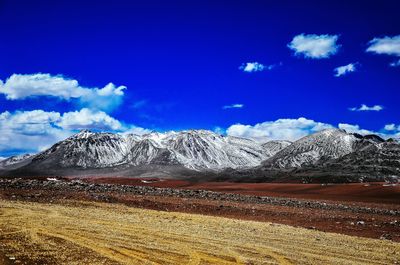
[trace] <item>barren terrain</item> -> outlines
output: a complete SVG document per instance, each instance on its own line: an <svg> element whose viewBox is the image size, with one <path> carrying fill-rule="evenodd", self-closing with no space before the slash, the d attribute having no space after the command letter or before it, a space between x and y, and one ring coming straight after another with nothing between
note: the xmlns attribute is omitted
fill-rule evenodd
<svg viewBox="0 0 400 265"><path fill-rule="evenodd" d="M334 185L294 184L246 184L222 183L214 185L207 183L190 183L145 179L60 179L56 178L18 179L0 179L0 264L398 264L400 255L400 213L398 186L382 183ZM385 192L389 195L380 203L378 196ZM352 189L353 194L345 194Z"/></svg>
<svg viewBox="0 0 400 265"><path fill-rule="evenodd" d="M221 192L263 196L286 197L304 199L329 200L334 201L363 202L385 204L396 204L400 203L400 184L396 185L383 182L359 183L353 183L335 184L331 183L325 184L280 183L248 183L226 182L192 182L184 180L156 179L144 179L121 177L87 177L82 180L92 183L135 185L156 187L165 188L174 188L198 190L207 190ZM70 177L71 180L77 177Z"/></svg>
<svg viewBox="0 0 400 265"><path fill-rule="evenodd" d="M8 263L37 264L394 264L400 260L400 244L385 240L376 240L322 232L263 222L243 221L218 217L139 209L116 204L71 201L67 200L54 204L0 200L0 244L3 257L8 258Z"/></svg>

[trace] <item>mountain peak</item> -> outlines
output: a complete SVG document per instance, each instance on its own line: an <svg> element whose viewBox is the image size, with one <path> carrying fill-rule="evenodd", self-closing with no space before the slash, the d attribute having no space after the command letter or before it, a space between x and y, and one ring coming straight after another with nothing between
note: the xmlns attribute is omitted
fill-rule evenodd
<svg viewBox="0 0 400 265"><path fill-rule="evenodd" d="M0 168L2 168L14 165L15 164L17 164L25 160L27 160L33 157L35 155L31 154L23 154L19 155L11 156L0 161Z"/></svg>
<svg viewBox="0 0 400 265"><path fill-rule="evenodd" d="M179 166L195 170L221 170L227 168L241 168L258 166L261 162L269 157L271 153L259 143L241 138L233 139L229 137L222 137L217 133L207 130L190 130L177 132L173 131L163 133L154 132L140 136L124 135L109 133L94 133L87 130L83 130L77 134L56 144L36 157L35 162L39 168L41 163L48 165L65 168L110 168L116 166L122 166L126 167L166 165L173 166Z"/></svg>
<svg viewBox="0 0 400 265"><path fill-rule="evenodd" d="M368 160L369 164L385 166L389 172L394 172L392 168L398 168L398 155L400 147L397 141L391 140L386 141L376 136L371 135L363 136L346 132L340 129L330 128L304 137L294 142L276 140L262 143L249 139L230 136L225 137L208 130L189 130L185 131L155 132L143 135L129 135L110 133L99 133L83 130L63 141L57 143L50 148L34 156L19 157L9 158L0 162L0 169L7 170L21 168L34 172L77 172L84 169L93 170L101 169L105 172L127 172L127 174L153 174L153 172L179 172L187 174L186 170L207 171L211 170L218 172L228 168L240 170L245 170L256 167L262 170L284 170L292 168L302 169L341 165L342 161L347 165L357 170L358 164L365 168L365 163L360 163L358 159L361 152Z"/></svg>
<svg viewBox="0 0 400 265"><path fill-rule="evenodd" d="M345 129L335 128L327 128L315 133L316 134L311 134L314 135L322 134L328 136L329 136L337 134L347 134L349 133L344 130Z"/></svg>
<svg viewBox="0 0 400 265"><path fill-rule="evenodd" d="M350 134L343 130L335 128L330 128L315 133L302 138L289 145L278 153L272 158L265 161L264 165L281 168L292 168L301 167L305 165L312 165L316 163L321 159L332 159L337 158L352 152L354 149L354 143L358 140L354 135Z"/></svg>
<svg viewBox="0 0 400 265"><path fill-rule="evenodd" d="M88 129L83 129L79 131L78 134L92 133L93 132Z"/></svg>
<svg viewBox="0 0 400 265"><path fill-rule="evenodd" d="M95 133L87 129L84 129L80 131L72 136L72 137L77 138L87 138L92 135L95 134Z"/></svg>

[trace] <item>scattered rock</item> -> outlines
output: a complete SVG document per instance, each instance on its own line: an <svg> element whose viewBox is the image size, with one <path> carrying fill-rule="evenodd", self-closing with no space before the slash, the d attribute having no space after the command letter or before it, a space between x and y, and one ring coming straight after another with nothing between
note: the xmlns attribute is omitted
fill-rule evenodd
<svg viewBox="0 0 400 265"><path fill-rule="evenodd" d="M262 196L255 196L229 193L225 193L202 190L190 190L167 188L159 188L148 186L118 185L119 184L99 184L87 183L80 180L64 181L29 179L15 178L17 179L0 179L0 190L18 189L25 190L44 190L55 191L59 190L67 192L74 191L83 191L94 195L90 195L101 201L110 202L110 197L101 195L100 194L112 192L123 194L150 196L165 196L196 199L205 199L217 201L229 201L245 203L260 204L268 204L272 205L325 210L341 210L356 213L367 213L385 215L400 216L400 210L393 210L367 207L352 205L344 205L340 203L330 202L330 203L287 198ZM357 225L364 225L365 221L358 221ZM41 196L41 192L34 195L37 198ZM16 198L14 194L11 198ZM398 223L393 224L398 226Z"/></svg>
<svg viewBox="0 0 400 265"><path fill-rule="evenodd" d="M383 233L380 237L381 240L392 240L392 236L390 234L386 233L384 235Z"/></svg>

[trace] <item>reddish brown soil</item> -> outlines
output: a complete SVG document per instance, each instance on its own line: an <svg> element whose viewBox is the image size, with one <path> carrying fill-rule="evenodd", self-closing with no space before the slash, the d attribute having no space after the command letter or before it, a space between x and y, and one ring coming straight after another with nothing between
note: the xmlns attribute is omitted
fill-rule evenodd
<svg viewBox="0 0 400 265"><path fill-rule="evenodd" d="M394 204L400 204L400 185L392 186L385 183L369 183L333 184L324 185L322 184L306 184L274 183L243 183L221 182L210 182L192 183L188 181L180 180L139 179L131 178L110 178L92 177L84 180L94 183L100 183L134 185L146 186L175 188L199 190L200 189L221 192L234 193L261 196L284 197L304 199L340 201L349 202L358 202Z"/></svg>
<svg viewBox="0 0 400 265"><path fill-rule="evenodd" d="M122 203L130 206L144 208L167 211L174 211L219 216L239 219L274 222L324 231L359 236L375 238L380 238L382 235L395 241L400 242L400 235L399 216L384 215L369 213L357 213L341 210L331 210L291 207L292 206L281 206L266 204L255 204L239 202L202 199L196 199L162 196L150 196L134 195L126 193L96 193L80 191L68 192L61 190L49 190L9 189L0 191L0 199L32 201L56 203L61 203L66 200L100 201L114 203ZM390 209L397 208L398 205L390 204L377 204L361 203L364 205L371 205L371 207L377 207ZM353 205L360 205L357 203L350 203Z"/></svg>

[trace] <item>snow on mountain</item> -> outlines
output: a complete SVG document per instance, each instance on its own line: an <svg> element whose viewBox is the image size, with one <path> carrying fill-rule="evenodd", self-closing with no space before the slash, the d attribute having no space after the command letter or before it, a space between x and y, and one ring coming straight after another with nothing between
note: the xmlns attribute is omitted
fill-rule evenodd
<svg viewBox="0 0 400 265"><path fill-rule="evenodd" d="M170 134L161 141L162 145L173 152L177 160L183 165L188 168L195 169L218 169L244 167L253 167L258 165L268 157L260 144L254 141L246 139L234 137L226 137L210 131L202 130L193 130Z"/></svg>
<svg viewBox="0 0 400 265"><path fill-rule="evenodd" d="M345 171L369 173L374 173L374 175L400 175L400 144L395 141L379 141L371 141L369 145L362 145L362 147L353 152L336 159L328 161L323 165L325 170L334 171Z"/></svg>
<svg viewBox="0 0 400 265"><path fill-rule="evenodd" d="M280 151L285 148L292 144L292 142L283 140L271 140L273 141L269 141L263 144L262 145L262 146L271 158L273 156Z"/></svg>
<svg viewBox="0 0 400 265"><path fill-rule="evenodd" d="M164 165L171 165L178 164L174 156L173 152L164 147L161 143L150 138L146 138L137 142L131 146L126 158L125 163L136 166L141 165L155 164Z"/></svg>
<svg viewBox="0 0 400 265"><path fill-rule="evenodd" d="M111 167L119 165L135 166L152 164L163 165L180 165L190 169L199 170L209 169L218 170L226 168L251 167L257 166L273 152L268 150L260 144L252 140L228 136L223 136L213 132L204 130L190 130L188 131L159 133L154 132L140 136L131 134L126 135L107 133L95 133L88 131L83 131L60 142L35 157L33 162L51 166L56 165L63 167L100 168Z"/></svg>
<svg viewBox="0 0 400 265"><path fill-rule="evenodd" d="M340 129L327 129L300 139L278 152L272 157L264 162L264 166L279 168L298 168L307 165L312 165L324 159L333 159L341 157L354 151L355 149L355 144L359 138Z"/></svg>
<svg viewBox="0 0 400 265"><path fill-rule="evenodd" d="M229 136L225 136L206 130L192 130L176 132L172 131L164 133L154 132L143 135L103 133L96 133L88 131L83 131L55 144L50 148L32 157L10 158L0 162L0 167L15 162L13 169L23 166L22 172L46 172L50 170L55 172L63 168L68 169L103 169L107 168L108 172L114 172L138 170L143 173L157 170L163 174L168 170L179 171L186 168L191 170L202 171L210 170L220 172L229 168L246 173L250 169L256 169L266 173L270 168L274 172L280 169L296 168L300 169L339 172L340 169L359 170L378 168L385 172L396 172L400 161L399 157L400 144L394 140L386 141L378 136L372 135L363 136L336 129L327 129L302 138L292 143L287 141L272 141L262 144L253 140Z"/></svg>
<svg viewBox="0 0 400 265"><path fill-rule="evenodd" d="M0 161L0 168L6 168L20 163L33 157L33 155L31 154L21 154L23 155L18 155L9 157L4 159Z"/></svg>
<svg viewBox="0 0 400 265"><path fill-rule="evenodd" d="M95 133L85 130L66 139L54 145L50 148L39 154L33 159L33 162L43 162L48 165L56 165L62 167L102 168L103 167L108 167L123 163L128 149L127 139L119 134L105 133Z"/></svg>

